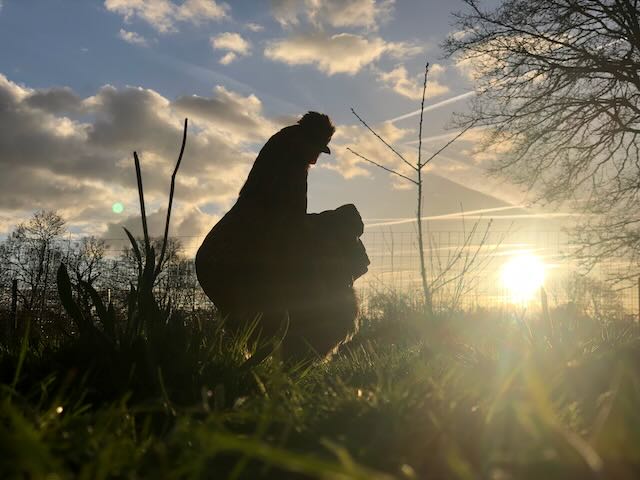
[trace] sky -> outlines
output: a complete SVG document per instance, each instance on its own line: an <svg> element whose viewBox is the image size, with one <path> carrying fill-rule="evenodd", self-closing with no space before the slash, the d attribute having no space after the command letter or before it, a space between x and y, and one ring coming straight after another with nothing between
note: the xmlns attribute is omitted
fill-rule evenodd
<svg viewBox="0 0 640 480"><path fill-rule="evenodd" d="M356 204L369 228L406 224L415 213L415 191L410 183L368 164L349 152L347 146L390 168L409 174L401 162L362 126L351 112L351 107L411 161L416 159L420 100L425 62L430 64L423 132L423 155L430 155L456 134L451 113L465 110L474 93L468 64L443 57L440 45L447 35L458 34L451 12L464 9L462 2L411 0L291 0L222 2L215 0L97 0L77 2L66 0L0 0L0 163L0 236L38 209L56 209L67 221L71 235L97 235L106 238L122 237L123 224L139 232L138 202L132 151L140 153L151 234L161 234L171 174L179 148L184 117L190 118L187 148L177 180L171 234L200 239L233 203L259 149L270 136L311 109L327 113L338 127L331 143L332 155L323 155L309 174L309 212L331 209L347 202ZM430 163L425 181L425 216L449 226L464 210L469 218L504 215L504 221L525 218L534 223L549 216L547 212L522 208L529 197L505 181L486 176L485 167L498 152L477 152L482 131L470 131Z"/></svg>

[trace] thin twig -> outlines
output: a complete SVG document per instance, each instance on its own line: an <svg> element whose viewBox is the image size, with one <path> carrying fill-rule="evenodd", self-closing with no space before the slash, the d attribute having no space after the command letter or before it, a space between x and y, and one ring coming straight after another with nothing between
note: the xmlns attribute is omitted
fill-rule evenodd
<svg viewBox="0 0 640 480"><path fill-rule="evenodd" d="M448 147L452 144L465 133L475 125L470 124L461 131L437 151L433 154L422 164L418 167L421 168L428 164L431 160L437 156Z"/></svg>
<svg viewBox="0 0 640 480"><path fill-rule="evenodd" d="M423 119L424 113L424 106L426 94L427 85L429 68L429 63L427 63L425 67L424 83L423 84L422 98L420 110L419 133L418 157L418 161L417 168L418 170L422 168L421 160L422 142Z"/></svg>
<svg viewBox="0 0 640 480"><path fill-rule="evenodd" d="M171 179L169 199L168 207L165 225L164 236L161 251L156 269L156 276L159 275L166 250L170 222L170 218L175 186L175 179L181 163L186 144L188 120L189 119L185 118L184 125L182 143L176 166L172 175Z"/></svg>
<svg viewBox="0 0 640 480"><path fill-rule="evenodd" d="M417 170L416 166L407 161L402 154L401 154L396 150L388 143L375 131L357 114L353 108L351 108L351 111L366 128L373 134L386 146L402 160L406 164L413 169Z"/></svg>
<svg viewBox="0 0 640 480"><path fill-rule="evenodd" d="M353 150L349 146L347 148L351 153L372 164L388 172L396 175L417 185L417 182L413 179L402 174L392 169L388 168L373 161L367 158Z"/></svg>
<svg viewBox="0 0 640 480"><path fill-rule="evenodd" d="M141 215L143 227L143 232L145 243L145 251L146 253L150 252L150 244L148 232L145 205L143 191L142 179L141 175L140 162L136 151L133 152L134 157L134 161L136 173L140 204L141 211Z"/></svg>

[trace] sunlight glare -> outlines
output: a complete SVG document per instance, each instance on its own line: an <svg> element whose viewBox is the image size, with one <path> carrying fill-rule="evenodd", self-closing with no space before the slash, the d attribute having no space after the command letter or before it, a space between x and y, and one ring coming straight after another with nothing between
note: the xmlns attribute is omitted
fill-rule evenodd
<svg viewBox="0 0 640 480"><path fill-rule="evenodd" d="M112 211L117 214L119 214L123 212L124 211L124 207L122 203L121 202L117 202L112 205Z"/></svg>
<svg viewBox="0 0 640 480"><path fill-rule="evenodd" d="M505 263L502 268L502 283L509 293L509 300L514 303L521 303L530 301L535 295L543 284L545 273L545 266L541 259L533 255L525 253L514 257Z"/></svg>

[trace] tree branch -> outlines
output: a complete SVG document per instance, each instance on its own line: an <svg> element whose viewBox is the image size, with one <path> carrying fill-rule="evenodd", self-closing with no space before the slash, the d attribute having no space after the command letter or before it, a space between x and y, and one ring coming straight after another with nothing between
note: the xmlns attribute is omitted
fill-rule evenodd
<svg viewBox="0 0 640 480"><path fill-rule="evenodd" d="M400 173L394 170L377 163L369 159L348 147L347 146L347 150L351 152L351 153L368 162L388 172L396 175L406 180L407 180L416 185L419 184L415 180Z"/></svg>
<svg viewBox="0 0 640 480"><path fill-rule="evenodd" d="M407 165L414 170L417 170L416 166L407 161L402 154L401 154L388 143L375 131L357 114L353 108L351 108L351 111L366 128L373 134L387 147L403 161Z"/></svg>
<svg viewBox="0 0 640 480"><path fill-rule="evenodd" d="M422 96L420 111L419 129L418 140L418 154L417 169L421 170L423 166L421 162L422 144L422 132L423 126L424 106L426 94L427 85L429 68L429 63L427 63L425 67L424 81L423 85Z"/></svg>
<svg viewBox="0 0 640 480"><path fill-rule="evenodd" d="M469 130L474 127L473 123L468 125L442 147L428 158L424 163L420 165L420 169L426 165L434 158L437 156L448 147L452 144L465 133Z"/></svg>

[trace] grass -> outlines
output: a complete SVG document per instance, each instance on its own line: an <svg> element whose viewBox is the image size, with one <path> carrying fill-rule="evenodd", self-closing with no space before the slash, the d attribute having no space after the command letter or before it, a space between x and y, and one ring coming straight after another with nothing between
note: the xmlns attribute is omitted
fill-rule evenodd
<svg viewBox="0 0 640 480"><path fill-rule="evenodd" d="M577 319L561 309L545 313L551 318L521 317L502 312L478 311L428 318L401 297L384 297L378 301L378 314L365 319L354 341L328 362L313 366L285 366L273 355L255 366L246 363L247 335L229 339L215 321L193 322L186 316L173 326L171 340L177 342L166 359L154 354L152 364L143 353L155 349L148 339L115 354L119 365L105 364L81 336L52 350L27 348L1 354L0 440L0 478L580 478L636 478L640 460L640 345L635 324L607 324L585 317ZM548 332L549 319L555 328Z"/></svg>

